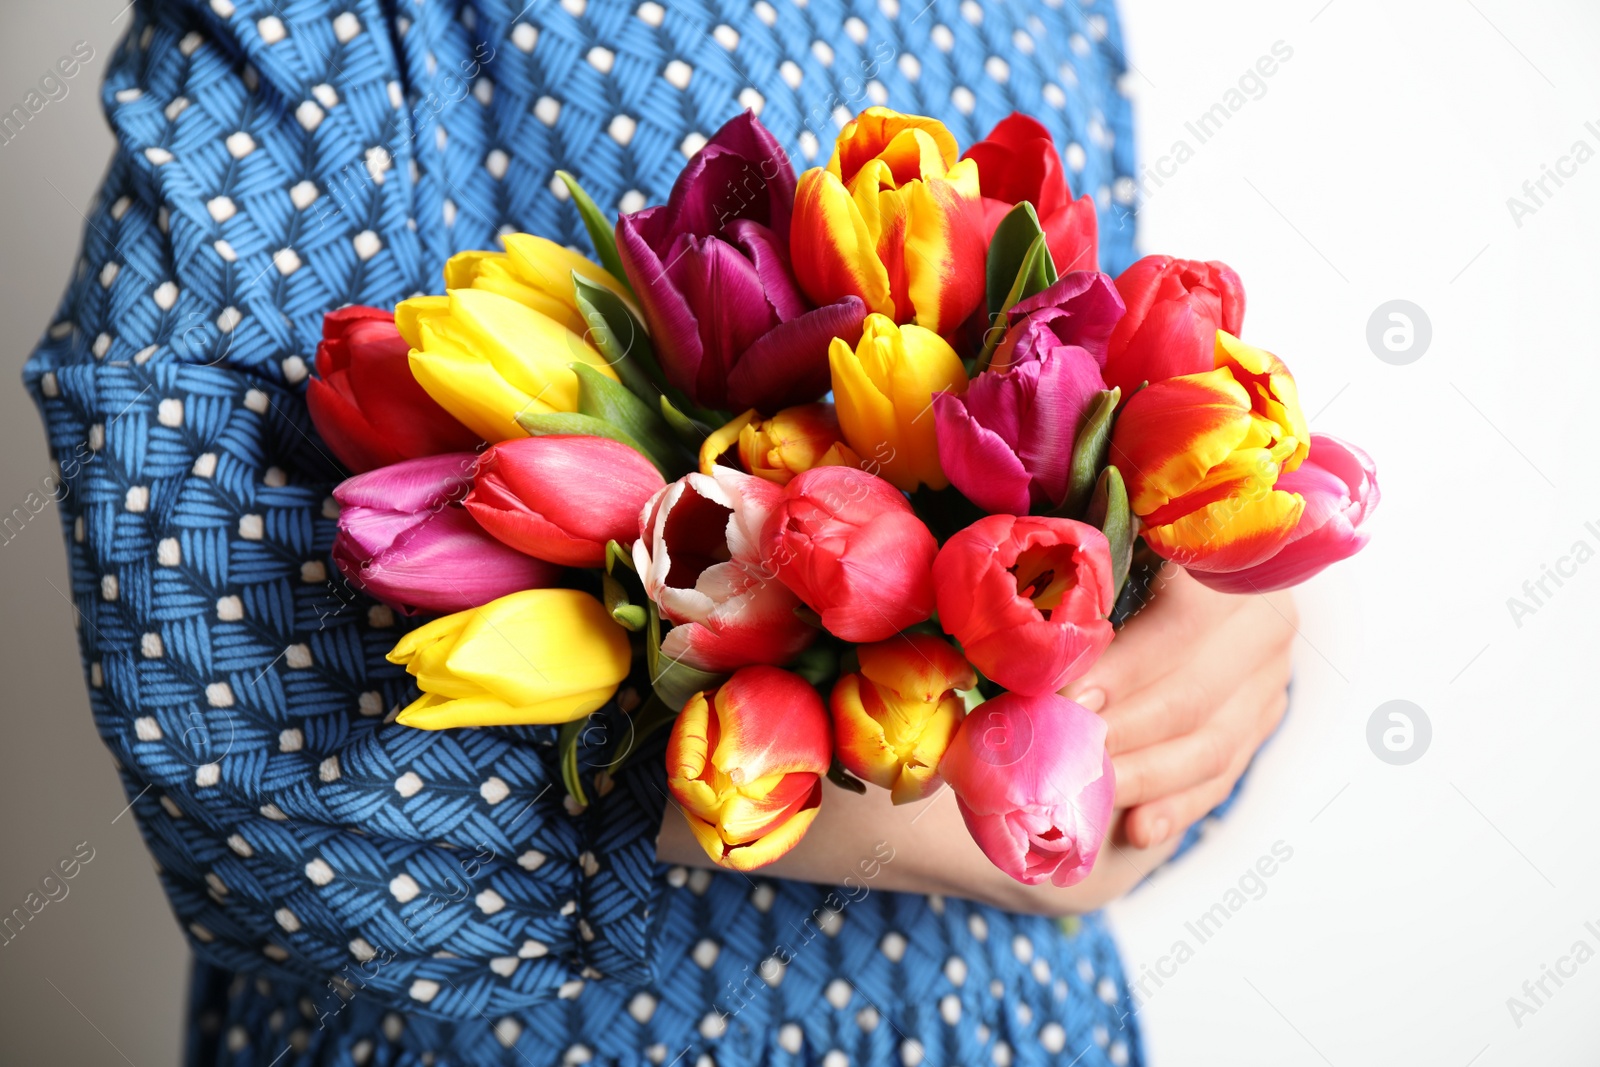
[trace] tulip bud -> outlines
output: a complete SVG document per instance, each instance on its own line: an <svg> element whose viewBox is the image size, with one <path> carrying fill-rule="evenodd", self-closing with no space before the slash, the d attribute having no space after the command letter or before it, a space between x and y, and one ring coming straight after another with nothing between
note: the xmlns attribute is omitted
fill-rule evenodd
<svg viewBox="0 0 1600 1067"><path fill-rule="evenodd" d="M746 472L780 485L786 485L795 475L819 466L860 466L860 458L845 444L833 404L820 402L785 409L763 421L753 408L708 436L701 449L701 472L709 474L718 457L736 445L740 464Z"/></svg>
<svg viewBox="0 0 1600 1067"><path fill-rule="evenodd" d="M332 494L341 507L332 557L349 582L404 614L454 612L474 608L514 591L553 584L560 575L559 567L516 551L489 535L462 506L477 458L473 453L455 453L405 461L356 476L338 485Z"/></svg>
<svg viewBox="0 0 1600 1067"><path fill-rule="evenodd" d="M1104 374L1108 386L1120 388L1125 398L1141 385L1212 369L1215 334L1219 329L1237 337L1241 329L1246 297L1239 276L1224 263L1175 259L1167 256L1147 256L1129 267L1115 282L1127 310L1111 335Z"/></svg>
<svg viewBox="0 0 1600 1067"><path fill-rule="evenodd" d="M1097 213L1093 197L1087 193L1073 200L1065 175L1060 154L1047 127L1031 117L1014 112L965 152L962 159L977 162L987 233L992 237L996 227L1014 205L1026 201L1033 205L1046 236L1047 245L1058 274L1097 269Z"/></svg>
<svg viewBox="0 0 1600 1067"><path fill-rule="evenodd" d="M859 344L853 348L842 339L834 339L829 354L837 416L851 449L864 460L864 467L907 493L922 485L941 490L950 484L939 464L934 417L929 412L934 394L944 391L962 393L968 381L961 360L947 342L930 331L914 325L899 327L883 315L868 315Z"/></svg>
<svg viewBox="0 0 1600 1067"><path fill-rule="evenodd" d="M913 322L937 334L950 334L977 308L984 295L987 235L979 189L978 165L970 160L958 161L956 140L946 127L932 119L871 106L842 128L827 166L810 169L799 178L794 203L792 254L795 277L810 299L825 304L848 296L860 299L868 310L900 323Z"/></svg>
<svg viewBox="0 0 1600 1067"><path fill-rule="evenodd" d="M473 288L488 290L514 300L557 323L577 337L585 338L590 327L578 309L574 274L617 295L634 313L638 312L626 288L607 271L576 252L543 237L520 233L501 236L506 252L471 250L458 253L445 262L444 275L446 290Z"/></svg>
<svg viewBox="0 0 1600 1067"><path fill-rule="evenodd" d="M1364 451L1328 435L1312 434L1309 455L1297 469L1279 475L1274 490L1298 496L1305 501L1299 520L1270 557L1255 566L1229 572L1211 571L1191 566L1190 573L1208 587L1228 593L1257 593L1286 588L1309 579L1329 565L1352 555L1365 545L1371 534L1360 527L1380 500L1374 462Z"/></svg>
<svg viewBox="0 0 1600 1067"><path fill-rule="evenodd" d="M1126 479L1131 511L1142 519L1144 539L1157 553L1194 571L1227 572L1254 567L1271 557L1299 523L1304 505L1301 496L1275 488L1281 474L1298 467L1309 449L1309 437L1292 376L1277 357L1220 332L1215 337L1215 370L1158 381L1134 395L1118 418L1112 437L1111 457Z"/></svg>
<svg viewBox="0 0 1600 1067"><path fill-rule="evenodd" d="M585 592L568 589L535 589L509 594L479 608L438 619L404 636L388 655L389 662L403 665L416 680L422 695L399 714L398 723L422 729L564 723L583 718L606 703L629 672L632 656L627 632L613 621L600 602Z"/></svg>
<svg viewBox="0 0 1600 1067"><path fill-rule="evenodd" d="M1110 547L1102 532L1081 522L1059 518L995 515L982 519L951 537L940 551L932 569L940 625L959 642L967 659L989 678L1008 689L1027 695L1054 692L1086 672L1110 643L1114 632L1107 618L1114 604Z"/></svg>
<svg viewBox="0 0 1600 1067"><path fill-rule="evenodd" d="M938 548L936 540L900 493L883 480L854 467L819 467L798 476L783 490L783 498L766 523L762 536L764 562L790 590L821 616L822 626L839 639L854 642L882 641L931 615L933 607L931 567Z"/></svg>
<svg viewBox="0 0 1600 1067"><path fill-rule="evenodd" d="M1105 748L1106 724L1099 716L1052 692L1029 696L1008 692L985 702L967 716L940 764L939 772L950 785L969 832L987 857L1010 877L1030 886L1047 880L1059 888L1077 884L1090 873L1109 828L1113 811L1114 777L1111 759Z"/></svg>
<svg viewBox="0 0 1600 1067"><path fill-rule="evenodd" d="M675 624L661 643L662 655L701 670L722 673L753 664L787 664L814 640L817 630L795 614L801 601L762 563L760 533L784 492L773 483L720 466L708 475L693 473L663 487L641 510L632 555L646 593L665 619Z"/></svg>
<svg viewBox="0 0 1600 1067"><path fill-rule="evenodd" d="M716 865L740 871L750 871L779 859L800 841L820 808L822 777L830 768L832 748L828 715L815 688L796 675L773 667L753 666L741 669L717 689L692 695L674 722L666 754L669 791L682 809L697 840Z"/></svg>
<svg viewBox="0 0 1600 1067"><path fill-rule="evenodd" d="M842 675L833 686L830 698L839 761L851 774L891 791L894 804L903 804L928 797L939 787L938 766L965 713L965 701L958 691L975 687L977 678L967 661L947 643L929 634L905 633L879 643L858 646L859 671Z"/></svg>
<svg viewBox="0 0 1600 1067"><path fill-rule="evenodd" d="M409 344L398 333L392 311L352 305L329 313L324 318L324 334L316 355L317 376L309 380L306 399L313 424L336 458L353 472L360 473L413 458L474 449L480 438L453 418L417 384L408 367Z"/></svg>
<svg viewBox="0 0 1600 1067"><path fill-rule="evenodd" d="M634 449L609 438L553 435L503 442L485 451L464 506L490 534L519 551L566 566L595 567L603 564L608 540L630 545L637 532L639 510L665 483L654 466Z"/></svg>

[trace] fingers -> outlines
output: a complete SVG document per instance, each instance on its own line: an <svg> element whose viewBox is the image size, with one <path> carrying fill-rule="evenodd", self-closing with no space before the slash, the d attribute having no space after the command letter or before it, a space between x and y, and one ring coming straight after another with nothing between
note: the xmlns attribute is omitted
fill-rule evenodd
<svg viewBox="0 0 1600 1067"><path fill-rule="evenodd" d="M1108 727L1107 748L1114 756L1141 749L1199 730L1241 686L1249 684L1257 675L1270 675L1272 680L1287 683L1293 629L1278 608L1252 596L1221 626L1199 641L1183 670L1174 672L1114 702L1102 713Z"/></svg>
<svg viewBox="0 0 1600 1067"><path fill-rule="evenodd" d="M1128 622L1096 665L1067 690L1067 695L1095 712L1188 664L1198 643L1244 605L1246 598L1210 591L1177 566L1166 562L1153 583L1154 599Z"/></svg>
<svg viewBox="0 0 1600 1067"><path fill-rule="evenodd" d="M1279 699L1287 681L1287 672L1267 671L1253 676L1195 730L1112 757L1116 780L1116 805L1130 808L1186 790L1227 773L1243 752L1246 759L1265 735L1266 709Z"/></svg>
<svg viewBox="0 0 1600 1067"><path fill-rule="evenodd" d="M1243 739L1232 743L1232 754L1222 772L1188 787L1133 807L1124 817L1124 834L1129 843L1140 848L1149 848L1175 837L1204 816L1228 796L1260 746L1279 724L1287 707L1288 697L1286 683L1263 692L1256 690L1249 699L1236 702L1245 715ZM1120 804L1121 780L1119 772L1118 784Z"/></svg>

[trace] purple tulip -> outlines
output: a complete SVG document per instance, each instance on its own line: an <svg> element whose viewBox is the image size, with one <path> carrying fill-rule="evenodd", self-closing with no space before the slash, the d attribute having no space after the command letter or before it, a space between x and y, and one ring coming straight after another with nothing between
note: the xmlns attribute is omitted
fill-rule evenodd
<svg viewBox="0 0 1600 1067"><path fill-rule="evenodd" d="M1348 558L1365 545L1371 535L1361 526L1380 500L1375 464L1365 452L1329 435L1312 434L1307 458L1293 471L1279 475L1274 489L1301 494L1306 505L1292 533L1273 556L1252 567L1227 573L1208 573L1190 566L1190 573L1205 585L1222 592L1237 593L1265 592L1292 586L1308 579L1332 563Z"/></svg>
<svg viewBox="0 0 1600 1067"><path fill-rule="evenodd" d="M942 392L932 397L940 463L951 483L973 502L990 514L1024 515L1058 506L1068 494L1072 445L1080 423L1098 393L1105 388L1095 358L1089 350L1076 346L1062 346L1007 369L986 371L972 381L964 397Z"/></svg>
<svg viewBox="0 0 1600 1067"><path fill-rule="evenodd" d="M1060 348L1070 346L1087 350L1100 370L1106 365L1108 342L1112 331L1125 311L1124 303L1112 280L1105 273L1070 272L1037 294L1020 302L1007 312L1007 331L991 362L992 368L1003 369L1040 358Z"/></svg>
<svg viewBox="0 0 1600 1067"><path fill-rule="evenodd" d="M341 507L332 555L337 567L353 585L403 613L451 613L480 606L515 591L551 585L560 574L560 567L520 553L493 538L470 516L461 503L470 489L478 457L468 451L413 459L361 474L342 482L332 493Z"/></svg>
<svg viewBox="0 0 1600 1067"><path fill-rule="evenodd" d="M821 308L813 308L797 286L788 256L790 223L796 179L785 151L749 110L725 124L690 160L675 183L667 204L620 216L615 233L627 277L639 299L659 359L669 381L701 406L739 410L753 407L769 415L781 408L813 401L828 391L830 380L827 351L834 336L856 343L867 308L859 298L847 297Z"/></svg>

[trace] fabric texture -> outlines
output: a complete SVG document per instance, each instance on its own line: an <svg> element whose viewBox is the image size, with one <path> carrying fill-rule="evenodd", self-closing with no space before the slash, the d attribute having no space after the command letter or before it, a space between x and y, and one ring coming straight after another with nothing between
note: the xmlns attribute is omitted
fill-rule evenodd
<svg viewBox="0 0 1600 1067"><path fill-rule="evenodd" d="M966 145L1015 108L1044 120L1062 148L1073 190L1098 197L1103 267L1115 273L1132 260L1132 148L1117 19L1107 0L1044 3L734 0L139 0L103 91L118 146L65 300L25 372L61 469L60 499L92 709L196 960L190 1064L1009 1064L1140 1062L1137 1031L1115 947L1097 915L1064 936L1053 923L959 901L660 867L652 856L664 803L658 747L646 746L615 781L592 777L626 729L640 684L626 685L581 757L594 787L586 810L566 803L549 728L419 732L392 723L413 690L383 655L410 623L345 587L328 559L338 511L328 493L343 475L308 422L303 392L323 312L350 302L381 305L440 288L445 258L523 230L589 249L555 169L573 170L608 211L663 201L687 155L740 108L755 108L801 166L823 161L842 120L873 102L941 117Z"/></svg>

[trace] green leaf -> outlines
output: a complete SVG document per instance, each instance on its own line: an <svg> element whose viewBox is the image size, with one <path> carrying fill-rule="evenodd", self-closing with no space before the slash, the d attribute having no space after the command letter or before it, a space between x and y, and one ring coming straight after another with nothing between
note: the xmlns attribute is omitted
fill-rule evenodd
<svg viewBox="0 0 1600 1067"><path fill-rule="evenodd" d="M803 678L821 690L840 674L840 656L838 647L830 642L820 640L801 653L787 669Z"/></svg>
<svg viewBox="0 0 1600 1067"><path fill-rule="evenodd" d="M652 405L665 384L645 328L621 298L608 288L595 284L574 271L575 298L578 309L588 327L586 338L603 356L627 388L645 403Z"/></svg>
<svg viewBox="0 0 1600 1067"><path fill-rule="evenodd" d="M1071 457L1068 493L1063 503L1053 514L1062 517L1075 518L1081 515L1088 504L1101 470L1105 466L1109 451L1115 412L1120 398L1120 389L1114 388L1100 393L1078 433Z"/></svg>
<svg viewBox="0 0 1600 1067"><path fill-rule="evenodd" d="M589 716L561 725L558 737L558 748L562 778L567 792L578 805L587 806L589 802L583 789L578 765L577 752L578 745L589 723Z"/></svg>
<svg viewBox="0 0 1600 1067"><path fill-rule="evenodd" d="M1040 233L1028 247L1010 287L1002 299L1000 310L991 317L992 327L986 331L983 349L975 364L975 373L981 373L988 368L994 352L1004 336L1003 317L1015 305L1042 291L1056 280L1055 270L1044 235Z"/></svg>
<svg viewBox="0 0 1600 1067"><path fill-rule="evenodd" d="M1131 513L1125 483L1117 467L1112 465L1105 468L1098 479L1085 516L1085 521L1103 531L1110 545L1112 565L1113 599L1119 596L1130 571L1137 534L1137 524Z"/></svg>
<svg viewBox="0 0 1600 1067"><path fill-rule="evenodd" d="M658 403L662 415L680 441L698 455L700 445L711 433L713 428L686 414L666 395L662 395Z"/></svg>
<svg viewBox="0 0 1600 1067"><path fill-rule="evenodd" d="M629 548L614 540L609 540L606 546L605 567L606 573L611 574L615 572L615 568L619 563L630 572L637 573Z"/></svg>
<svg viewBox="0 0 1600 1067"><path fill-rule="evenodd" d="M624 766L631 755L650 737L663 728L670 726L679 712L664 703L658 696L652 693L644 705L630 720L630 735L608 767L606 773L613 776Z"/></svg>
<svg viewBox="0 0 1600 1067"><path fill-rule="evenodd" d="M991 323L1009 307L1005 301L1035 241L1045 233L1034 208L1028 201L1016 205L997 226L989 246L986 263L986 284L987 308Z"/></svg>
<svg viewBox="0 0 1600 1067"><path fill-rule="evenodd" d="M668 658L661 653L661 623L658 609L652 602L648 609L647 665L655 694L671 708L681 709L686 701L695 693L716 688L728 676L700 670Z"/></svg>
<svg viewBox="0 0 1600 1067"><path fill-rule="evenodd" d="M556 175L567 188L577 208L602 266L632 293L632 289L624 270L617 250L613 225L572 175L564 170L557 170Z"/></svg>
<svg viewBox="0 0 1600 1067"><path fill-rule="evenodd" d="M675 439L661 415L628 389L595 368L583 363L572 363L571 367L579 381L578 413L602 420L620 428L641 446L640 450L662 470L674 472L666 475L669 481L693 468L694 464Z"/></svg>

